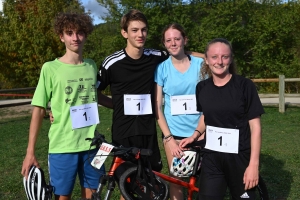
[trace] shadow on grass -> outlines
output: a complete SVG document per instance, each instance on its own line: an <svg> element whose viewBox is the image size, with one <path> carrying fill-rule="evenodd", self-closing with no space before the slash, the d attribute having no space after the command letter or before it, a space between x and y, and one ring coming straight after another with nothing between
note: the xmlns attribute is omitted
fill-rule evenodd
<svg viewBox="0 0 300 200"><path fill-rule="evenodd" d="M270 199L278 200L282 200L286 199L289 195L293 181L292 173L288 171L283 169L285 163L281 160L277 160L272 156L264 154L261 154L261 164L260 173L266 183L268 190Z"/></svg>

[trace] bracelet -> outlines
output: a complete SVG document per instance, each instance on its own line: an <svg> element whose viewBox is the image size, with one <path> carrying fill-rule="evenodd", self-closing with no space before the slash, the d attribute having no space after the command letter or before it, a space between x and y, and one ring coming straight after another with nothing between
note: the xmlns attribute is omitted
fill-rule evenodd
<svg viewBox="0 0 300 200"><path fill-rule="evenodd" d="M194 130L200 134L195 140L195 141L199 140L197 139L202 136L205 132L205 131L201 133L199 130L196 129Z"/></svg>
<svg viewBox="0 0 300 200"><path fill-rule="evenodd" d="M166 143L170 141L173 137L174 136L167 138L169 139L164 140L165 142Z"/></svg>
<svg viewBox="0 0 300 200"><path fill-rule="evenodd" d="M173 135L171 134L169 135L164 137L163 139L165 140L171 137L173 137Z"/></svg>

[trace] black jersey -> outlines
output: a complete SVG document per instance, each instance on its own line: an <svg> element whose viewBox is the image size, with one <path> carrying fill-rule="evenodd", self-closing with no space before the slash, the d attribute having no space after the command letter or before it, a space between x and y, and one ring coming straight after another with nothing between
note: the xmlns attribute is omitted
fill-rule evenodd
<svg viewBox="0 0 300 200"><path fill-rule="evenodd" d="M143 55L138 59L133 59L127 55L127 54L124 48L123 50L116 52L105 59L100 70L100 84L99 89L104 90L109 85L110 85L113 104L113 117L112 132L113 138L118 140L124 138L136 135L149 135L156 134L156 122L154 112L154 72L158 64L168 58L168 53L164 51L149 49L144 49ZM152 114L146 115L124 115L124 107L123 98L124 94L151 94L152 108Z"/></svg>
<svg viewBox="0 0 300 200"><path fill-rule="evenodd" d="M249 124L249 120L259 116L264 113L264 111L255 86L251 80L238 75L232 75L232 78L223 86L219 87L214 84L212 78L199 82L196 89L197 110L204 113L205 126L206 125L224 128L239 129L239 151L250 151L250 142L251 136Z"/></svg>

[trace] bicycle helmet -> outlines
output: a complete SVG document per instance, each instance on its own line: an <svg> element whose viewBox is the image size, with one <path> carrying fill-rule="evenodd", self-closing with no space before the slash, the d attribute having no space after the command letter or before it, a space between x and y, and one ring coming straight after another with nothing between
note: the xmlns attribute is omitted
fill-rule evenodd
<svg viewBox="0 0 300 200"><path fill-rule="evenodd" d="M35 167L37 166L32 166L30 170L29 171L28 178L27 180L24 176L23 181L23 182L25 190L28 200L51 200L52 196L52 187L51 185L47 185L45 179L43 170L40 168Z"/></svg>
<svg viewBox="0 0 300 200"><path fill-rule="evenodd" d="M180 177L188 177L192 174L196 157L196 152L194 151L184 151L184 156L181 158L174 157L172 161L172 164L170 169L170 173L175 176Z"/></svg>

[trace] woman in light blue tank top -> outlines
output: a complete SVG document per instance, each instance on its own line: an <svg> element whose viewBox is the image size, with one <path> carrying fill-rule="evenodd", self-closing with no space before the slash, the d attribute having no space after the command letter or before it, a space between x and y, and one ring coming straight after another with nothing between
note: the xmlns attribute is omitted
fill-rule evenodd
<svg viewBox="0 0 300 200"><path fill-rule="evenodd" d="M178 145L181 139L192 136L198 123L201 113L196 111L195 90L197 84L200 80L200 70L203 59L188 55L185 54L184 46L187 44L187 38L183 28L178 24L173 23L169 25L164 29L162 39L164 45L170 54L170 57L165 61L158 65L155 73L156 91L156 108L157 120L163 134L163 142L169 166L170 167L172 163L173 157L182 157L183 153ZM174 184L170 184L170 199L183 199L182 188Z"/></svg>

